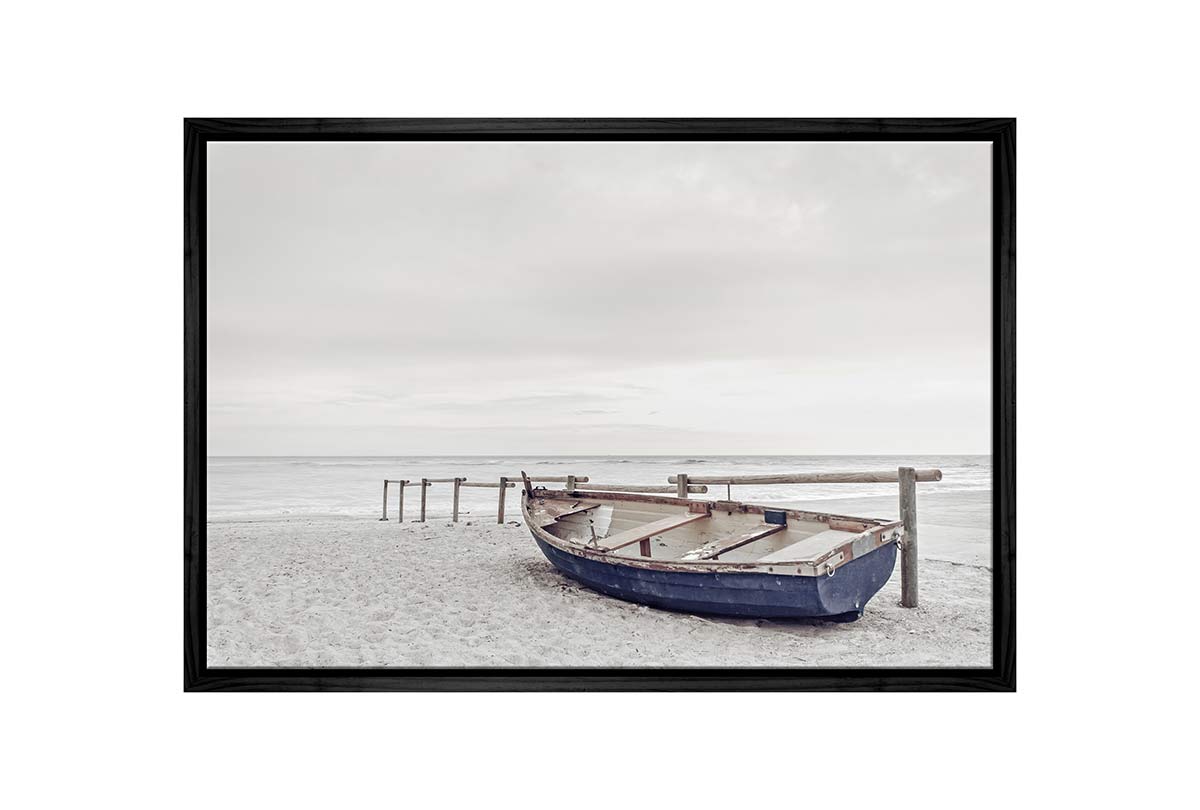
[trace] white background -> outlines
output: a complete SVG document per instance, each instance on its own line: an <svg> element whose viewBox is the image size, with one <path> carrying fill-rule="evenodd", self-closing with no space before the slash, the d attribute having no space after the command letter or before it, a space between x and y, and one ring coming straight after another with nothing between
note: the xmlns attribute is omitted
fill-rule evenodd
<svg viewBox="0 0 1200 810"><path fill-rule="evenodd" d="M7 794L25 805L231 806L726 805L835 803L843 807L1166 804L1190 774L1194 632L1187 594L1197 565L1191 522L1194 351L1196 61L1182 4L858 3L601 3L405 4L205 2L182 9L160 3L25 5L6 11L3 60L3 185L4 525L2 603ZM187 116L1017 116L1019 120L1019 692L1014 695L183 695L181 670L182 360L182 117Z"/></svg>

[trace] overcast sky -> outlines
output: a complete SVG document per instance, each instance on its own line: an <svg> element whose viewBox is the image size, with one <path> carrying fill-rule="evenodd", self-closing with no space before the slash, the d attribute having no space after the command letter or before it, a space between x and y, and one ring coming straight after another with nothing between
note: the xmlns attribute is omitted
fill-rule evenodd
<svg viewBox="0 0 1200 810"><path fill-rule="evenodd" d="M207 432L209 455L920 453L990 453L990 145L975 143L212 143L208 145Z"/></svg>

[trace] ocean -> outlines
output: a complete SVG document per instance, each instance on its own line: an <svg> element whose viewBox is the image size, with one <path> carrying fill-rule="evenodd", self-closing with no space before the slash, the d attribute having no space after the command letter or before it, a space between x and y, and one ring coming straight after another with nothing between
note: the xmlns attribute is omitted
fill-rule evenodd
<svg viewBox="0 0 1200 810"><path fill-rule="evenodd" d="M211 519L316 516L380 517L383 479L406 479L463 477L470 481L495 482L503 475L517 478L522 470L533 476L585 475L598 484L667 484L667 476L682 472L695 476L896 470L900 466L942 469L942 481L919 484L920 496L938 502L965 501L986 505L992 488L991 455L843 456L472 456L385 457L208 457L207 462L207 517ZM829 500L853 499L887 505L896 498L897 484L827 484L823 485L752 485L732 487L733 499L754 503L805 504ZM460 506L462 519L496 518L496 489L462 488ZM450 517L453 485L432 484L428 493L428 518ZM419 504L419 488L406 490L405 519L415 518ZM509 519L521 519L515 490L509 490ZM705 499L725 498L725 486L711 486ZM389 498L389 516L394 517L396 497L394 486Z"/></svg>

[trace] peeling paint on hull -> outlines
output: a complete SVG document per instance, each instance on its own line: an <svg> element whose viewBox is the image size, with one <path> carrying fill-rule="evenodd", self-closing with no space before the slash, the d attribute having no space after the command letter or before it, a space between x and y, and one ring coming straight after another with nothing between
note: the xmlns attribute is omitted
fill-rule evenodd
<svg viewBox="0 0 1200 810"><path fill-rule="evenodd" d="M531 532L540 549L550 562L566 575L597 591L619 598L666 609L693 613L751 618L815 618L849 622L858 618L867 603L887 581L893 572L896 556L896 544L888 543L839 567L834 576L777 575L765 573L664 571L629 566L592 559L556 548Z"/></svg>

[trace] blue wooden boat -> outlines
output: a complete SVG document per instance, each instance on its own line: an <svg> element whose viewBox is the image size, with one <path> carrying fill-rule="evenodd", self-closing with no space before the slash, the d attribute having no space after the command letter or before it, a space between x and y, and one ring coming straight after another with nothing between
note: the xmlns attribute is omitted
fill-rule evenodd
<svg viewBox="0 0 1200 810"><path fill-rule="evenodd" d="M901 523L767 507L732 501L709 501L628 493L534 488L526 479L522 502L523 517L542 553L564 574L601 593L660 608L703 614L767 618L805 618L853 622L893 573L898 542L903 532Z"/></svg>

